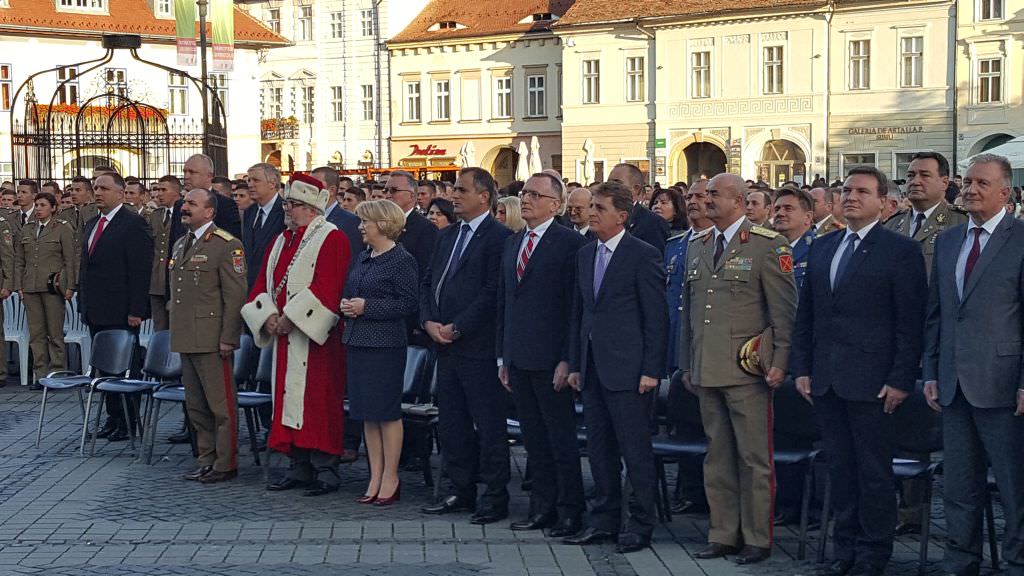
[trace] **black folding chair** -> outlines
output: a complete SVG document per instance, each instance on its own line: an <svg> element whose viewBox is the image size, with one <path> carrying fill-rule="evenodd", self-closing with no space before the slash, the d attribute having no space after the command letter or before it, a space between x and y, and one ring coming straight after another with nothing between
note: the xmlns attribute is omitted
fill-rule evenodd
<svg viewBox="0 0 1024 576"><path fill-rule="evenodd" d="M273 401L272 394L255 391L262 384L266 384L268 389L272 377L273 355L273 347L268 347L262 350L255 347L251 336L243 335L240 347L235 354L235 380L238 388L237 397L238 409L242 411L247 427L251 450L256 466L262 465L259 454L259 447L256 434L261 427L258 411L265 406L271 405Z"/></svg>
<svg viewBox="0 0 1024 576"><path fill-rule="evenodd" d="M701 419L699 400L697 396L685 391L675 396L677 400L670 408L669 401L670 383L661 382L657 393L654 412L656 421L672 422L677 425L671 434L663 433L652 436L652 443L659 486L659 507L663 521L670 522L672 518L666 471L666 463L675 462L685 458L702 458L707 454L708 443L703 431L703 424Z"/></svg>
<svg viewBox="0 0 1024 576"><path fill-rule="evenodd" d="M434 498L439 495L440 479L444 472L442 460L438 481L434 481L430 459L434 443L437 439L438 408L436 404L436 364L430 351L424 348L410 346L407 358L407 366L404 387L419 391L414 403L402 403L403 425L407 431L412 432L417 436L415 443L421 450L419 456L425 483L434 487ZM414 364L414 354L417 365L420 361L420 356L423 355L422 368L418 373L410 373L410 365ZM438 454L442 448L438 441ZM418 379L415 383L412 378Z"/></svg>
<svg viewBox="0 0 1024 576"><path fill-rule="evenodd" d="M773 406L774 420L774 433L773 437L774 459L775 466L805 466L805 471L802 495L797 559L802 560L806 557L807 533L815 467L816 462L821 450L816 446L820 440L820 433L816 423L812 405L804 399L797 390L792 380L787 379L774 393Z"/></svg>

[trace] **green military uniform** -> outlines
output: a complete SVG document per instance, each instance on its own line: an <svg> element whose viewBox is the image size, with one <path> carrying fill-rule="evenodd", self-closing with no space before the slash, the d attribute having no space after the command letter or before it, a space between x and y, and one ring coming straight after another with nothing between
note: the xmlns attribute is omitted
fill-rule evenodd
<svg viewBox="0 0 1024 576"><path fill-rule="evenodd" d="M938 235L948 229L967 222L969 216L961 209L951 205L944 200L940 200L930 215L924 220L923 224L912 237L920 243L925 259L927 273L930 277L935 250L935 243ZM899 234L910 237L915 227L913 209L906 209L896 213L885 222L886 228Z"/></svg>
<svg viewBox="0 0 1024 576"><path fill-rule="evenodd" d="M169 326L166 291L167 287L167 265L171 227L170 218L173 210L161 207L150 213L147 219L153 236L154 254L149 293L151 301L151 317L155 331L167 330Z"/></svg>
<svg viewBox="0 0 1024 576"><path fill-rule="evenodd" d="M91 219L99 215L99 210L95 203L89 203L79 206L73 206L60 211L57 215L58 218L70 224L74 230L75 264L75 274L77 279L78 270L80 263L80 256L82 252L83 237L86 223Z"/></svg>
<svg viewBox="0 0 1024 576"><path fill-rule="evenodd" d="M837 221L834 216L830 214L819 223L813 225L815 231L815 235L819 237L837 230L842 230L846 228L845 225Z"/></svg>
<svg viewBox="0 0 1024 576"><path fill-rule="evenodd" d="M797 302L791 249L784 236L743 219L716 266L714 259L718 231L713 228L694 236L689 243L686 288L683 295L684 321L680 323L679 360L681 369L690 372L691 383L698 387L702 420L710 444L704 465L705 485L710 511L709 542L729 546L771 547L773 518L772 394L763 377L749 374L738 363L740 349L751 339L770 329L773 343L760 353L771 358L770 366L786 371Z"/></svg>
<svg viewBox="0 0 1024 576"><path fill-rule="evenodd" d="M65 348L63 331L65 318L65 305L64 291L75 287L76 256L72 228L68 223L52 216L45 226L33 220L22 227L18 236L15 272L15 290L20 291L27 316L34 371L36 380L55 370L65 370Z"/></svg>
<svg viewBox="0 0 1024 576"><path fill-rule="evenodd" d="M15 231L9 220L0 215L0 291L5 290L9 293L15 291L15 274L16 254L14 240ZM0 302L0 386L7 381L7 348L3 326L3 306Z"/></svg>
<svg viewBox="0 0 1024 576"><path fill-rule="evenodd" d="M237 435L236 391L233 379L231 358L222 358L218 352L221 342L238 347L242 326L240 311L247 297L245 263L241 241L211 223L206 231L186 249L193 234L189 232L176 242L168 266L170 277L169 314L172 350L182 354L182 381L186 390L186 405L190 422L194 427L200 467L211 466L218 472L236 471Z"/></svg>

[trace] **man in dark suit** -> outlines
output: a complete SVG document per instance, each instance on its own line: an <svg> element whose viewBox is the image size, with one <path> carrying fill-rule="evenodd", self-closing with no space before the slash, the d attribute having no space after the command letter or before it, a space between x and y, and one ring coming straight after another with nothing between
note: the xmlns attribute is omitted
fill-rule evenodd
<svg viewBox="0 0 1024 576"><path fill-rule="evenodd" d="M579 531L585 504L575 426L573 392L567 385L569 370L569 335L575 279L576 254L585 241L582 235L554 221L563 203L561 180L550 174L541 173L529 178L521 192L522 216L528 227L506 240L499 279L498 300L497 352L499 356L499 380L513 395L530 464L532 485L528 518L511 524L511 530L533 530L554 526L549 535L553 537L569 536Z"/></svg>
<svg viewBox="0 0 1024 576"><path fill-rule="evenodd" d="M589 189L582 187L578 187L568 194L566 213L572 225L572 229L581 235L589 242L596 238L593 233L589 230L589 215L591 196Z"/></svg>
<svg viewBox="0 0 1024 576"><path fill-rule="evenodd" d="M125 182L117 173L107 173L96 178L93 189L100 213L88 221L83 229L81 260L78 279L79 291L79 310L92 335L104 330L123 329L137 334L143 321L150 316L149 287L153 257L153 241L146 221L136 213L126 209L123 203ZM108 418L101 430L95 432L98 437L114 441L127 439L129 422L134 424L137 418L134 407L130 407L133 414L125 415L118 394L105 394Z"/></svg>
<svg viewBox="0 0 1024 576"><path fill-rule="evenodd" d="M571 334L569 384L582 394L590 466L595 484L587 528L563 542L583 545L617 539L617 551L624 553L648 547L656 519L655 504L656 484L653 451L649 434L651 407L660 378L665 373L668 320L665 305L665 278L660 251L631 236L625 229L633 203L629 188L614 180L592 188L590 226L598 240L582 247L578 254ZM627 522L622 526L621 464L624 460L633 496Z"/></svg>
<svg viewBox="0 0 1024 576"><path fill-rule="evenodd" d="M820 237L811 244L805 278L800 293L790 366L798 390L814 405L822 427L828 460L836 522L833 533L835 557L828 574L874 576L882 573L892 553L897 513L892 466L895 433L892 414L914 388L923 346L924 306L927 283L923 257L918 242L884 228L879 221L888 179L874 167L853 168L843 185L842 206L849 228Z"/></svg>
<svg viewBox="0 0 1024 576"><path fill-rule="evenodd" d="M1010 194L1011 166L1004 157L984 154L973 158L964 179L964 205L971 220L937 236L927 313L924 364L925 396L933 409L943 411L944 465L944 495L948 534L943 573L977 576L982 560L982 520L987 491L986 470L990 464L998 485L1006 523L1003 551L1011 576L1024 574L1024 430L1024 383L1020 341L1024 340L1024 224L1003 209Z"/></svg>
<svg viewBox="0 0 1024 576"><path fill-rule="evenodd" d="M649 210L641 200L644 196L645 179L641 170L633 164L623 163L614 166L607 180L622 183L632 192L633 204L627 229L632 236L645 242L656 248L659 253L663 253L670 229L666 221Z"/></svg>
<svg viewBox="0 0 1024 576"><path fill-rule="evenodd" d="M244 212L242 240L247 266L248 284L251 289L262 266L267 247L271 245L276 237L285 230L284 215L280 193L281 185L280 174L274 166L264 163L258 163L248 170L250 192L256 201Z"/></svg>
<svg viewBox="0 0 1024 576"><path fill-rule="evenodd" d="M470 521L476 524L487 524L502 520L508 515L510 465L505 423L507 399L495 372L496 296L501 255L505 239L512 233L490 216L497 203L497 186L491 175L480 167L460 170L452 198L458 221L440 234L420 294L420 319L425 332L438 346L437 373L438 398L440 414L439 433L442 455L454 491L434 505L425 507L423 513L443 514L459 510L476 510ZM478 477L487 487L477 503L476 496Z"/></svg>
<svg viewBox="0 0 1024 576"><path fill-rule="evenodd" d="M438 229L417 210L417 198L418 183L410 172L394 171L390 175L385 188L385 193L389 199L396 203L406 215L405 229L397 240L416 260L421 281L423 280L428 269L438 234ZM429 346L431 341L420 327L418 310L415 314L411 315L407 324L409 341L411 345Z"/></svg>
<svg viewBox="0 0 1024 576"><path fill-rule="evenodd" d="M328 205L324 213L325 219L336 226L348 238L351 256L350 265L355 263L358 259L357 255L366 249L359 228L360 220L356 215L342 208L339 199L339 190L341 179L340 174L334 169L326 166L314 169L310 174L324 183L325 190L329 193Z"/></svg>

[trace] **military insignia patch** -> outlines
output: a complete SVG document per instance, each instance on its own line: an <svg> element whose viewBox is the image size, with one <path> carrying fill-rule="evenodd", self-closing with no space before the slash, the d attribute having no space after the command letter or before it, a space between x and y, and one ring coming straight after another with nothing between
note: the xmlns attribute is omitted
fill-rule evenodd
<svg viewBox="0 0 1024 576"><path fill-rule="evenodd" d="M946 215L945 213L941 213L936 216L936 222L941 225L945 223L946 219Z"/></svg>
<svg viewBox="0 0 1024 576"><path fill-rule="evenodd" d="M206 263L208 260L208 256L204 255L195 255L191 258L190 262L193 263Z"/></svg>
<svg viewBox="0 0 1024 576"><path fill-rule="evenodd" d="M241 254L232 256L232 262L233 268L236 273L240 274L244 273L244 259ZM235 252L241 252L239 249Z"/></svg>
<svg viewBox="0 0 1024 576"><path fill-rule="evenodd" d="M740 242L743 244L747 243L749 240L750 235L748 231L744 230L740 232Z"/></svg>
<svg viewBox="0 0 1024 576"><path fill-rule="evenodd" d="M741 271L751 271L753 266L753 259L748 257L738 257L727 260L724 266L724 270Z"/></svg>
<svg viewBox="0 0 1024 576"><path fill-rule="evenodd" d="M792 254L779 255L779 263L782 273L792 273L794 268Z"/></svg>
<svg viewBox="0 0 1024 576"><path fill-rule="evenodd" d="M775 248L774 252L779 255L791 254L792 252L791 247L787 245L783 245Z"/></svg>

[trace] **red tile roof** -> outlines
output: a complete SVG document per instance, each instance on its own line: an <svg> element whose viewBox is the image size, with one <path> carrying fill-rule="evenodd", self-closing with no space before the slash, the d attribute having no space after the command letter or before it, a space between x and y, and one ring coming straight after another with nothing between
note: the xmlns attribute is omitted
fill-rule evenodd
<svg viewBox="0 0 1024 576"><path fill-rule="evenodd" d="M548 31L552 21L531 22L519 25L519 21L538 13L550 13L560 18L572 5L574 0L472 0L432 0L404 30L391 39L390 43L418 42L487 36L512 33L525 33ZM447 21L454 21L466 28L427 31L432 25Z"/></svg>
<svg viewBox="0 0 1024 576"><path fill-rule="evenodd" d="M74 35L98 36L102 33L138 34L147 39L173 41L175 36L175 23L173 19L156 18L147 0L107 0L109 13L103 14L63 11L57 9L55 0L9 0L10 8L0 8L0 34L29 33L38 37L41 33L61 36ZM280 46L291 44L288 40L273 32L248 14L236 7L234 11L236 45L252 48Z"/></svg>
<svg viewBox="0 0 1024 576"><path fill-rule="evenodd" d="M621 21L654 17L671 16L689 17L700 16L717 16L735 12L752 11L760 12L778 9L815 8L826 4L826 0L627 0L577 0L560 21L556 23L556 27L578 24Z"/></svg>

